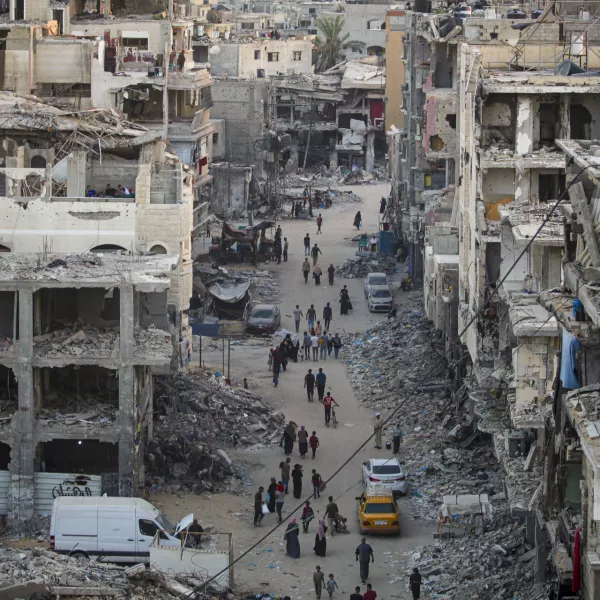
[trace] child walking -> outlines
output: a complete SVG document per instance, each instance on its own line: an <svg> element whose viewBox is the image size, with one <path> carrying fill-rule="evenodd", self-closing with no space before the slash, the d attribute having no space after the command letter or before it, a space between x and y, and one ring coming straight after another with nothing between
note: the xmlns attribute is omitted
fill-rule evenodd
<svg viewBox="0 0 600 600"><path fill-rule="evenodd" d="M326 587L330 599L331 599L335 590L335 588L338 588L338 585L334 578L334 574L329 574L329 579L327 580Z"/></svg>

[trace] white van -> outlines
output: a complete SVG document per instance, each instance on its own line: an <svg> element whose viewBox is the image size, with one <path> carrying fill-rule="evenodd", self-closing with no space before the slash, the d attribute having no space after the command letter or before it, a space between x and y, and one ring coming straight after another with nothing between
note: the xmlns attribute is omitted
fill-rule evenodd
<svg viewBox="0 0 600 600"><path fill-rule="evenodd" d="M193 514L186 516L175 527L151 504L145 500L138 498L104 497L61 497L54 499L50 530L50 545L52 550L86 560L95 560L105 562L144 562L149 560L151 542L158 531L161 546L179 547L183 544L176 534L188 527L193 522Z"/></svg>

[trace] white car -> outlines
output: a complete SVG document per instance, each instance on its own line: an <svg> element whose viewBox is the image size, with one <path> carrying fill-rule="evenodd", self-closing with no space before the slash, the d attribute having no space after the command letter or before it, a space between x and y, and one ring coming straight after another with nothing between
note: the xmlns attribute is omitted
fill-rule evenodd
<svg viewBox="0 0 600 600"><path fill-rule="evenodd" d="M405 495L407 492L407 485L406 478L401 465L397 458L376 458L370 459L363 463L362 472L363 482L366 489L381 490L391 491L394 495Z"/></svg>
<svg viewBox="0 0 600 600"><path fill-rule="evenodd" d="M374 286L388 286L388 279L386 273L377 273L369 273L366 278L364 284L364 292L365 298L368 298L369 293Z"/></svg>
<svg viewBox="0 0 600 600"><path fill-rule="evenodd" d="M393 298L390 288L387 286L375 286L371 288L367 299L368 307L370 312L388 312L392 306Z"/></svg>

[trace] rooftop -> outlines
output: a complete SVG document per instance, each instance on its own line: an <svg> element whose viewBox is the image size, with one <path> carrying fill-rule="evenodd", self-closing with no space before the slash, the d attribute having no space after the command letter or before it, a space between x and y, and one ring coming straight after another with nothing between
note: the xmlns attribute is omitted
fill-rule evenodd
<svg viewBox="0 0 600 600"><path fill-rule="evenodd" d="M556 145L564 152L566 156L573 160L576 166L580 168L587 168L586 175L595 181L596 185L600 185L600 140L556 140Z"/></svg>
<svg viewBox="0 0 600 600"><path fill-rule="evenodd" d="M512 234L516 241L529 242L541 226L548 213L549 208L554 203L518 204L513 202L499 207L501 222L511 226ZM564 233L563 218L561 214L555 212L540 231L534 242L541 245L562 247L564 243Z"/></svg>

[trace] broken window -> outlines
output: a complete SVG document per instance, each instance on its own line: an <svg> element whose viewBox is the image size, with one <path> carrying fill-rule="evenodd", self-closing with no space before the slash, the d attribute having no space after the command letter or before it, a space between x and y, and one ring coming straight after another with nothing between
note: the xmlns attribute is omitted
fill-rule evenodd
<svg viewBox="0 0 600 600"><path fill-rule="evenodd" d="M11 291L0 291L0 352L6 352L12 350L14 344L18 336L18 314L15 314L15 301L16 293Z"/></svg>
<svg viewBox="0 0 600 600"><path fill-rule="evenodd" d="M582 105L574 105L572 104L570 108L570 138L577 140L591 140L592 138L591 132L592 116L588 109Z"/></svg>
<svg viewBox="0 0 600 600"><path fill-rule="evenodd" d="M316 8L309 8L309 14L312 15L316 15Z"/></svg>
<svg viewBox="0 0 600 600"><path fill-rule="evenodd" d="M52 441L39 443L36 454L36 470L47 472L97 474L118 472L118 444L106 443L91 439L53 439Z"/></svg>
<svg viewBox="0 0 600 600"><path fill-rule="evenodd" d="M380 30L385 29L385 22L381 20L377 19L373 20L371 20L367 21L367 30Z"/></svg>
<svg viewBox="0 0 600 600"><path fill-rule="evenodd" d="M255 50L254 53L254 60L260 60L261 56L261 51L259 50Z"/></svg>
<svg viewBox="0 0 600 600"><path fill-rule="evenodd" d="M269 52L268 55L268 62L278 62L279 60L279 52Z"/></svg>
<svg viewBox="0 0 600 600"><path fill-rule="evenodd" d="M8 470L11 459L11 447L7 444L0 442L0 470Z"/></svg>
<svg viewBox="0 0 600 600"><path fill-rule="evenodd" d="M149 41L147 37L136 37L138 38L131 37L127 37L122 39L122 43L123 47L130 48L136 48L142 50L148 50L149 45Z"/></svg>
<svg viewBox="0 0 600 600"><path fill-rule="evenodd" d="M300 61L302 56L302 52L300 51L294 51L293 54L293 60L296 61Z"/></svg>
<svg viewBox="0 0 600 600"><path fill-rule="evenodd" d="M8 431L10 429L12 418L18 409L18 384L13 371L11 368L0 365L0 431L4 430Z"/></svg>
<svg viewBox="0 0 600 600"><path fill-rule="evenodd" d="M539 140L540 144L553 144L558 135L559 117L559 107L557 103L541 103L539 109Z"/></svg>
<svg viewBox="0 0 600 600"><path fill-rule="evenodd" d="M120 297L119 288L106 289L102 288L44 288L34 293L34 352L39 356L96 356L111 357L119 350Z"/></svg>
<svg viewBox="0 0 600 600"><path fill-rule="evenodd" d="M538 196L540 201L544 202L550 200L555 200L563 193L565 182L565 178L564 174L554 173L540 173L539 174Z"/></svg>
<svg viewBox="0 0 600 600"><path fill-rule="evenodd" d="M219 140L219 136L218 132L216 132L212 134L212 141L213 145L214 145L218 144Z"/></svg>
<svg viewBox="0 0 600 600"><path fill-rule="evenodd" d="M59 368L34 368L34 386L36 406L36 416L41 423L63 423L70 426L82 426L88 424L114 424L118 419L119 394L118 371L92 365L72 365Z"/></svg>

